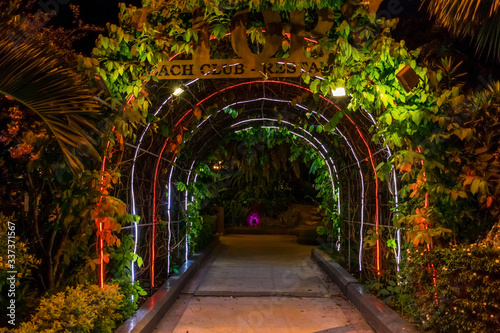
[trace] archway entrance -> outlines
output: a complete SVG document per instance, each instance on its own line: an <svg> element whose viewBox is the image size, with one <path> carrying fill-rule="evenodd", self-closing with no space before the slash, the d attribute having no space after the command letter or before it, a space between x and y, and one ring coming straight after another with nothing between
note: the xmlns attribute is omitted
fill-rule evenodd
<svg viewBox="0 0 500 333"><path fill-rule="evenodd" d="M188 81L184 92L179 97L171 96L156 115L162 117L161 110L168 105L174 106L177 119L171 119L176 125L173 130L192 134L180 142L144 134L135 148L130 187L133 207L144 207L140 212L136 208L134 212L146 218L155 216L155 221L145 226L152 230L139 232L140 225L136 225L135 237L155 234L155 241L150 240L149 248L152 254L160 240L156 239L157 229L155 225L161 221L168 225L170 245L175 244L179 256L185 256L189 241L181 246L184 220L182 214L175 206L179 205L186 209L192 195L185 189L179 191L178 182L188 186L197 179L197 161L210 151L214 150L219 142L232 133L244 131L250 128L284 129L317 152L324 162L330 176L329 183L332 196L331 204L339 214L333 241L352 266L363 272L363 265L382 269L382 246L375 243L372 250L363 249L363 239L368 228L384 225L390 234L384 237L398 238L398 231L382 221L389 221L391 212L385 202L395 201L396 184L393 180L382 186L375 177L375 167L389 155L387 147L378 146L370 141L368 129L372 124L369 116L363 110L340 119L335 129L325 130L331 118L338 114L343 100L334 101L321 96L317 103L311 91L298 83L287 81L254 80L236 83L226 82L227 86L208 88L205 81ZM136 198L147 198L152 189L155 206L151 207L138 203ZM155 166L155 173L142 174L135 165ZM151 154L139 154L143 146L157 148L148 150ZM149 187L143 187L149 176L154 180ZM197 119L196 112L207 114L204 119ZM175 152L179 145L189 154ZM307 103L316 103L316 108L308 107ZM165 262L169 270L170 259ZM172 230L180 232L175 237ZM181 196L181 201L174 199Z"/></svg>
<svg viewBox="0 0 500 333"><path fill-rule="evenodd" d="M384 73L394 72L413 60L402 44L396 46L397 55L374 57L369 55L374 38L370 18L339 4L305 4L300 8L291 8L286 4L276 4L257 10L258 4L250 3L237 8L217 8L212 4L203 9L187 6L179 8L152 3L141 9L123 9L122 18L142 36L139 43L131 50L131 57L140 56L140 65L131 65L129 69L136 81L126 90L132 94L128 100L134 107L128 117L146 117L147 125L139 130L134 144L128 143L124 157L130 163L121 170L128 176L126 193L132 214L140 216L142 220L130 226L135 243L133 252L144 258L149 265L138 273L136 265L132 263L133 280L139 275L153 286L159 262L157 245L162 246L165 271L170 271L173 249L177 258L188 258L190 223L178 208L188 208L190 201L189 186L196 181L198 157L214 149L216 142L236 131L244 131L246 126L271 129L285 128L317 152L328 170L332 199L329 209L336 214L330 235L339 250L346 249L344 256L349 267L372 276L379 276L383 270L397 270L400 259L400 230L392 225L393 207L397 215L398 193L396 172L388 162L391 152L373 116L362 108L365 103L372 110L380 107L388 124L395 118L387 108L396 104L388 85L395 80L394 74L382 76L369 69L370 64L385 66ZM395 135L386 141L391 147L401 145L400 137ZM167 41L160 38L157 29L173 38ZM162 236L157 235L162 226L167 230ZM123 76L118 69L111 78ZM114 68L115 63L108 59L108 68ZM355 89L357 81L363 89ZM131 36L121 36L117 29L118 39ZM377 100L371 85L376 87ZM99 47L106 48L104 39ZM391 247L386 246L387 240L391 240Z"/></svg>

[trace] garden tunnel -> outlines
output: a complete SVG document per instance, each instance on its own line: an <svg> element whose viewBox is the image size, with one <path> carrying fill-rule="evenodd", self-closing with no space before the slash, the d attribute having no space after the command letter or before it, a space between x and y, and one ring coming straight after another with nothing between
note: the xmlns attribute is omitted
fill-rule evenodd
<svg viewBox="0 0 500 333"><path fill-rule="evenodd" d="M130 231L135 241L134 252L140 255L147 264L140 269L132 262L132 275L134 279L151 280L151 286L155 287L155 277L163 271L170 270L171 258L188 258L189 241L185 234L185 220L177 206L186 206L190 199L187 192L177 191L176 182L188 183L196 181L198 175L194 172L197 160L209 151L214 150L219 140L232 133L253 127L274 129L287 128L289 132L319 152L330 171L332 191L338 190L338 198L335 204L340 213L340 225L338 237L329 240L346 259L351 268L368 275L397 267L400 259L400 230L391 225L393 203L397 203L397 178L393 169L391 179L383 183L376 178L376 166L390 157L390 149L373 141L369 130L374 124L373 117L363 110L341 117L337 114L348 103L348 98L334 98L321 96L315 100L311 91L299 79L273 80L205 80L195 79L183 83L171 82L156 89L156 118L169 117L170 132L192 132L191 138L182 143L184 151L191 152L178 158L175 149L180 142L171 143L176 139L155 133L149 124L138 133L135 145L128 144L124 152L124 158L128 161L122 175L127 186L122 189L132 213L140 216L142 220L124 228L126 232ZM314 131L315 125L326 125L336 114L340 119L332 131ZM362 245L367 232L377 236L376 245L368 249ZM389 232L390 237L397 240L397 249L391 249L384 245ZM197 122L194 113L198 109L209 115ZM236 116L223 112L229 108L240 110ZM386 257L392 258L392 266L387 263ZM160 231L159 224L166 227ZM173 94L179 86L183 88ZM387 256L388 251L392 252L392 256Z"/></svg>

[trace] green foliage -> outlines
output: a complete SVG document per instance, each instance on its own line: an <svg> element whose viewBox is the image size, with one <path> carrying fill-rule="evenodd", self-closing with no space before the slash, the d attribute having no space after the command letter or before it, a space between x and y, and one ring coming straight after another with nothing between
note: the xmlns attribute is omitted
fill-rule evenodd
<svg viewBox="0 0 500 333"><path fill-rule="evenodd" d="M187 206L187 210L185 213L185 217L189 223L188 226L188 236L193 248L196 250L207 244L203 244L206 240L207 236L210 232L211 225L209 223L205 224L203 216L199 214L202 208L202 204L207 198L211 198L212 194L208 189L205 183L198 181L189 184L188 192L193 199ZM210 169L203 164L197 171L201 174L205 174L211 173ZM180 188L186 188L184 184L178 182L177 187ZM202 244L198 244L201 240Z"/></svg>
<svg viewBox="0 0 500 333"><path fill-rule="evenodd" d="M215 233L216 227L217 216L213 215L204 215L200 218L202 218L203 227L202 228L194 240L195 244L194 249L195 252L198 252L203 249L209 244L213 237Z"/></svg>
<svg viewBox="0 0 500 333"><path fill-rule="evenodd" d="M137 263L138 267L142 267L142 258L133 252L135 241L134 243L133 235L129 234L125 234L120 238L120 242L119 246L115 247L108 247L109 258L109 262L107 266L108 271L112 272L114 278L122 278L130 280L131 274L131 266L132 262Z"/></svg>
<svg viewBox="0 0 500 333"><path fill-rule="evenodd" d="M123 320L124 320L130 317L134 314L138 307L138 301L141 296L147 296L147 292L140 286L139 281L135 281L133 285L129 276L124 276L120 278L115 278L111 280L111 285L117 285L121 294L124 296L120 307L117 311Z"/></svg>
<svg viewBox="0 0 500 333"><path fill-rule="evenodd" d="M7 271L17 271L15 278L16 284L15 297L17 310L16 315L16 319L20 320L27 315L27 314L37 302L37 293L34 274L42 261L33 254L33 250L28 246L28 242L19 237L20 231L16 226L15 220L11 217L6 217L0 212L0 293L3 297L0 298L0 306L5 309L9 306L10 296L7 298L10 283L7 278L13 276ZM8 240L15 241L15 247L11 247L13 243ZM7 317L3 317L0 322L6 321Z"/></svg>
<svg viewBox="0 0 500 333"><path fill-rule="evenodd" d="M412 296L412 313L426 331L435 332L495 332L500 326L500 318L498 314L500 310L500 252L496 249L474 245L436 247L429 251L420 247L407 250L406 257L404 261L404 278L402 282L403 292Z"/></svg>
<svg viewBox="0 0 500 333"><path fill-rule="evenodd" d="M82 332L109 333L113 332L116 327L117 323L121 321L123 317L120 311L124 305L124 295L120 293L118 285L109 285L102 289L95 285L77 285L79 286L66 288L65 291L52 295L43 297L38 308L29 321L20 324L19 328L8 331L15 333L54 332Z"/></svg>
<svg viewBox="0 0 500 333"><path fill-rule="evenodd" d="M375 294L379 297L383 299L384 302L390 305L395 306L399 306L398 302L401 298L401 294L402 294L400 285L396 282L392 280L388 280L385 284L377 281L367 281L364 286L364 288L370 291Z"/></svg>
<svg viewBox="0 0 500 333"><path fill-rule="evenodd" d="M225 223L229 226L243 225L245 217L248 212L248 205L238 200L227 200L223 202L225 210Z"/></svg>
<svg viewBox="0 0 500 333"><path fill-rule="evenodd" d="M88 131L100 132L95 126L95 117L100 114L97 103L93 100L90 90L86 88L83 79L64 64L59 54L51 48L40 46L28 41L19 42L16 36L22 34L22 30L2 29L0 33L0 70L3 74L0 79L0 94L10 96L25 107L42 120L51 136L57 143L68 165L75 174L81 173L84 169L83 159L89 156L99 162L100 156L96 150L94 139L88 135Z"/></svg>
<svg viewBox="0 0 500 333"><path fill-rule="evenodd" d="M277 227L291 227L297 225L300 217L300 213L296 209L292 208L288 208L285 212L280 213L276 218L270 217L266 215L262 216L260 220L259 226L264 227L272 227L270 228Z"/></svg>

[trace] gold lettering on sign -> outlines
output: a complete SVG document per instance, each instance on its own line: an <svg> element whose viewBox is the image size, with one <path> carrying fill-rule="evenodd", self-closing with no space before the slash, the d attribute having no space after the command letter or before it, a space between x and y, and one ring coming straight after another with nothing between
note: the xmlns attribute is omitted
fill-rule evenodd
<svg viewBox="0 0 500 333"><path fill-rule="evenodd" d="M209 43L210 39L209 26L203 22L203 9L196 9L193 13L193 30L198 31L198 41L193 44L193 60L176 60L161 62L158 66L157 79L225 78L294 77L299 76L303 71L312 75L327 74L332 70L328 62L329 53L320 58L309 58L305 56L305 16L304 11L290 11L290 22L292 26L290 34L290 49L288 58L273 58L282 43L282 21L279 13L269 10L263 11L264 23L264 33L265 43L261 51L257 54L252 52L247 43L246 26L248 18L248 10L240 11L234 14L231 24L231 44L234 51L240 58L234 59L210 59L210 50ZM333 11L323 8L319 12L318 25L309 33L318 39L324 36L332 28L334 20Z"/></svg>

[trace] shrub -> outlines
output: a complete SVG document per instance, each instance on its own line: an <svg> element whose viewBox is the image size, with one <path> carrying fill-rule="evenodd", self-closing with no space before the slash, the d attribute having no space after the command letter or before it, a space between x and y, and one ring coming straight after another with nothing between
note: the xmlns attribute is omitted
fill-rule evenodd
<svg viewBox="0 0 500 333"><path fill-rule="evenodd" d="M216 226L217 216L213 215L202 215L202 221L203 227L199 232L198 237L194 240L195 242L194 251L199 251L208 245L214 235Z"/></svg>
<svg viewBox="0 0 500 333"><path fill-rule="evenodd" d="M7 277L11 276L7 271L17 271L16 280L16 320L21 320L27 316L30 310L36 305L38 293L34 285L33 271L36 271L39 266L41 261L37 259L28 245L28 241L19 238L20 230L14 231L13 217L7 217L0 212L0 295L7 296L7 292L9 287ZM2 310L6 309L9 304L10 298L4 297L0 297L0 306ZM15 240L15 254L9 253L9 242L9 236L17 236L10 241ZM3 315L0 319L0 325L6 325L9 318ZM11 268L10 263L15 262L15 269Z"/></svg>
<svg viewBox="0 0 500 333"><path fill-rule="evenodd" d="M127 319L133 315L137 311L139 297L147 295L147 292L140 286L139 281L135 281L133 285L130 277L125 275L125 276L111 280L111 284L118 286L120 292L124 297L123 301L120 307L117 311L121 316L123 320ZM118 325L122 322L117 322Z"/></svg>
<svg viewBox="0 0 500 333"><path fill-rule="evenodd" d="M298 211L293 208L289 208L289 209L279 214L276 218L270 217L266 215L262 216L260 226L265 227L291 227L295 225L299 222L300 215Z"/></svg>
<svg viewBox="0 0 500 333"><path fill-rule="evenodd" d="M454 246L446 248L435 248L429 251L421 248L407 250L407 256L404 269L405 275L403 282L404 292L412 295L414 314L421 324L423 329L432 332L498 332L500 324L500 251L483 246L469 245L467 246Z"/></svg>
<svg viewBox="0 0 500 333"><path fill-rule="evenodd" d="M41 301L39 306L29 322L20 323L19 329L8 331L18 333L51 332L73 332L78 333L82 332L103 333L111 333L116 328L117 322L121 321L123 317L118 310L122 307L124 300L124 295L120 293L118 285L109 285L102 289L95 285L79 285L75 287L69 287L64 291L50 296L44 297Z"/></svg>

